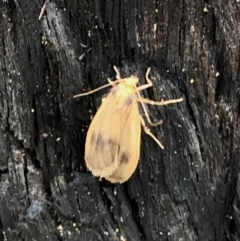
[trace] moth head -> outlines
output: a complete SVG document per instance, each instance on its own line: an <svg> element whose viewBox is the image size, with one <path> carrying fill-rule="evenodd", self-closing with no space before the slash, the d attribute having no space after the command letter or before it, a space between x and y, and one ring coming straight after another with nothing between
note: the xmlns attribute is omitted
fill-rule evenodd
<svg viewBox="0 0 240 241"><path fill-rule="evenodd" d="M136 85L138 82L138 77L134 75L132 75L128 78L126 78L126 85L130 87L136 87Z"/></svg>

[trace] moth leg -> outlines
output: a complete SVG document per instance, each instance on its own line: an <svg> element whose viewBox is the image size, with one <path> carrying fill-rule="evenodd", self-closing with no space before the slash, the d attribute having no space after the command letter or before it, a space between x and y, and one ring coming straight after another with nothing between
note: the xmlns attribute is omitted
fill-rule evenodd
<svg viewBox="0 0 240 241"><path fill-rule="evenodd" d="M146 126L144 121L142 117L140 115L140 120L143 128L146 134L152 137L153 140L159 145L161 149L164 149L164 147L158 139L151 133L150 129Z"/></svg>
<svg viewBox="0 0 240 241"><path fill-rule="evenodd" d="M113 66L114 69L116 73L116 78L117 80L122 79L120 75L120 73L116 66Z"/></svg>
<svg viewBox="0 0 240 241"><path fill-rule="evenodd" d="M159 106L171 104L181 102L183 101L183 98L169 100L163 101L165 100L159 101L155 101L147 99L141 98L140 97L139 102L141 102L146 104L155 105L159 105Z"/></svg>
<svg viewBox="0 0 240 241"><path fill-rule="evenodd" d="M159 101L157 102L146 99L142 99L139 95L139 98L141 98L143 104L144 103L154 105L165 105L169 104L176 103L183 101L183 98L169 100L167 101ZM145 77L147 81L147 84L145 84L137 88L137 92L147 88L151 87L153 84L150 78L149 79L150 66L147 70Z"/></svg>
<svg viewBox="0 0 240 241"><path fill-rule="evenodd" d="M150 118L147 110L145 105L143 104L142 99L139 93L137 91L137 94L139 98L137 98L137 102L140 102L142 106L144 112L148 122L151 126L156 126L162 124L163 121L161 120L157 122L153 123L155 122L152 122Z"/></svg>

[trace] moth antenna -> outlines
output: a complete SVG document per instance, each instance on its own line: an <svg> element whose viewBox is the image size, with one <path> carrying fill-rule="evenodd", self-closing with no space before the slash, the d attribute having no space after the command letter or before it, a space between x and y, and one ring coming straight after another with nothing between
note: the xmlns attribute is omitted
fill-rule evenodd
<svg viewBox="0 0 240 241"><path fill-rule="evenodd" d="M141 86L140 86L136 89L139 91L141 91L150 87L154 85L153 84L149 77L149 73L151 68L149 67L147 70L145 77L147 81L147 84L145 84Z"/></svg>
<svg viewBox="0 0 240 241"><path fill-rule="evenodd" d="M152 85L152 82L150 78L149 77L149 73L151 68L149 67L147 70L146 75L145 73L145 77L147 81L147 83Z"/></svg>
<svg viewBox="0 0 240 241"><path fill-rule="evenodd" d="M108 81L109 83L100 87L95 89L88 92L83 93L79 94L73 96L73 98L76 98L88 95L94 93L103 89L110 86L113 86L118 83L123 82L125 81L121 79L120 80L112 81L108 79Z"/></svg>
<svg viewBox="0 0 240 241"><path fill-rule="evenodd" d="M153 123L150 119L149 115L145 106L144 103L154 105L165 105L180 102L184 99L183 98L170 100L166 101L155 102L155 101L150 100L142 98L139 92L140 91L148 88L152 86L153 84L150 78L149 79L150 66L147 70L145 77L147 82L147 84L145 84L137 88L136 87L136 92L138 96L138 97L137 101L140 102L145 114L148 121L150 125L155 126L162 124L162 120L159 121L155 123Z"/></svg>
<svg viewBox="0 0 240 241"><path fill-rule="evenodd" d="M116 66L113 66L114 69L116 73L116 79L119 80L121 79L121 76L119 71Z"/></svg>
<svg viewBox="0 0 240 241"><path fill-rule="evenodd" d="M156 126L162 124L162 120L161 120L157 122L156 123L152 122L150 118L147 110L145 106L141 100L143 99L140 94L139 91L140 91L147 88L151 87L153 84L150 78L149 77L149 73L151 69L150 67L149 67L146 72L145 76L147 83L148 84L145 84L137 88L136 87L136 91L138 96L137 102L138 101L140 102L147 119L148 123L152 126Z"/></svg>

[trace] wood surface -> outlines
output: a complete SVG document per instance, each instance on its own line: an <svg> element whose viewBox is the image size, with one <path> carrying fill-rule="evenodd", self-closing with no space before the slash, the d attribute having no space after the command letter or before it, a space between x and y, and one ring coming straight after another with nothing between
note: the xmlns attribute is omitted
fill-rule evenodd
<svg viewBox="0 0 240 241"><path fill-rule="evenodd" d="M34 240L69 241L81 240L118 241L240 241L240 177L239 173L240 145L240 2L236 0L189 1L137 0L119 1L53 0L46 3L42 0L1 0L0 5L0 241L30 241ZM136 73L142 85L146 82L144 76L147 68L151 67L150 76L154 86L143 92L144 97L155 100L178 98L185 98L182 103L161 107L147 106L152 120L163 119L163 125L150 128L166 148L162 151L148 135L142 134L140 160L136 171L129 181L121 185L110 183L92 176L86 168L84 157L84 147L87 129L103 98L109 90L104 90L89 96L73 99L76 94L96 88L107 83L107 78L115 79L113 65L117 66L124 78Z"/></svg>

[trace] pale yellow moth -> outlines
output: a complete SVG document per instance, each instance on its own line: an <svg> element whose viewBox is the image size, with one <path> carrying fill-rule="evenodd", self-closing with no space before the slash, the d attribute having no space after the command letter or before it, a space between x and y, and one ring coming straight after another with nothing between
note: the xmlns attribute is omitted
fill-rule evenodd
<svg viewBox="0 0 240 241"><path fill-rule="evenodd" d="M150 125L157 125L162 122L152 123L150 119L144 104L158 105L160 106L183 101L183 98L157 102L151 100L145 99L141 97L140 92L141 91L152 86L152 82L148 76L151 68L147 68L146 77L147 84L137 87L138 77L133 75L128 78L121 79L118 69L114 66L114 70L116 71L116 81L112 81L108 79L109 84L103 86L92 91L74 96L74 98L91 94L104 88L112 85L111 91L103 101L92 121L89 127L87 134L85 148L85 159L87 167L92 173L95 176L103 177L113 183L122 183L128 180L134 172L137 166L139 158L140 150L141 124L146 134L152 137L155 142L163 149L163 147L159 140L150 132L139 112L138 105L140 101L147 119Z"/></svg>

